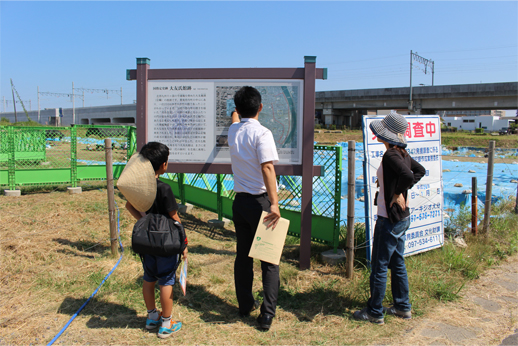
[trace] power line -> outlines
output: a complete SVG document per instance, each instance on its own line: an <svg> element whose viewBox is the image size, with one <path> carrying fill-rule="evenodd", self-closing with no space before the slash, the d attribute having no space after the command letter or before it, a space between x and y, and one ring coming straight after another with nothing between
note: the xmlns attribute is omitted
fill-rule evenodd
<svg viewBox="0 0 518 346"><path fill-rule="evenodd" d="M30 104L29 105L29 111L33 110L32 109L32 107L31 100L23 100L15 101L13 104L13 101L4 99L6 98L3 95L3 111L5 114L7 106L8 108L10 103L13 108L15 104L21 104L21 102Z"/></svg>
<svg viewBox="0 0 518 346"><path fill-rule="evenodd" d="M514 54L516 55L499 56L485 57L463 58L457 59L442 59L441 62L442 60L446 61L450 61L467 60L480 60L484 59L503 58L510 58L508 57L516 58L518 55Z"/></svg>
<svg viewBox="0 0 518 346"><path fill-rule="evenodd" d="M441 53L463 52L475 51L490 50L502 49L513 48L518 48L517 44L513 46L504 46L489 48L480 48L472 49L456 50L436 51L426 51L426 54Z"/></svg>
<svg viewBox="0 0 518 346"><path fill-rule="evenodd" d="M397 57L406 56L406 54L399 54L401 55L387 56L382 56L384 57L366 59L349 61L336 62L328 63L324 63L324 65L346 64L350 63L361 62L377 60L386 59Z"/></svg>
<svg viewBox="0 0 518 346"><path fill-rule="evenodd" d="M83 108L85 105L85 92L94 93L105 93L109 99L109 93L120 95L121 99L121 106L123 102L122 86L120 90L104 89L79 88L74 88L74 82L72 82L72 93L66 93L44 92L40 92L38 86L38 122L40 118L40 95L46 96L63 97L70 97L70 101L71 101L73 105L72 118L72 124L75 124L75 97L77 97L83 101ZM76 91L82 91L82 94L76 94Z"/></svg>
<svg viewBox="0 0 518 346"><path fill-rule="evenodd" d="M122 88L121 86L120 90L112 89L101 89L81 88L77 88L74 90L78 90L83 91L83 96L84 94L84 92L95 93L105 93L108 99L110 93L113 93L117 95L120 95L121 101L121 106L123 103L123 93Z"/></svg>
<svg viewBox="0 0 518 346"><path fill-rule="evenodd" d="M72 102L72 97L76 97L80 98L84 100L84 95L67 93L63 93L47 92L39 92L38 90L38 95L46 96L63 97L70 97L70 102Z"/></svg>
<svg viewBox="0 0 518 346"><path fill-rule="evenodd" d="M79 88L75 88L75 90L76 90L93 93L95 92L98 93L105 93L108 95L110 92L119 95L123 94L122 93L122 87L121 90L117 90L101 89L95 89Z"/></svg>
<svg viewBox="0 0 518 346"><path fill-rule="evenodd" d="M514 46L504 46L496 47L482 48L472 49L456 50L434 51L426 51L425 54L446 53L463 52L478 51L482 51L513 48L518 48L515 44ZM386 56L382 56L384 57L366 59L345 61L324 63L324 65L329 65L346 64L359 62L363 62L377 60L388 59L397 57L406 56L406 54L398 54L400 55Z"/></svg>

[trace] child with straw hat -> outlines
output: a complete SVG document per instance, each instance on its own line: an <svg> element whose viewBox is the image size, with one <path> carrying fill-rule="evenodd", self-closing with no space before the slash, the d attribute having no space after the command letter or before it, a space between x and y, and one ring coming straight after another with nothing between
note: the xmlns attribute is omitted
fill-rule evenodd
<svg viewBox="0 0 518 346"><path fill-rule="evenodd" d="M169 185L159 180L159 176L167 171L168 163L169 149L166 145L156 142L150 142L143 146L139 154L132 156L118 181L117 186L127 200L126 207L131 214L138 220L143 217L142 212L160 214L181 222L177 212L178 208L175 197ZM171 320L173 301L173 288L176 278L176 271L179 261L178 255L168 257L149 255L143 255L143 265L144 273L143 294L148 314L146 325L146 329L154 329L158 327L158 338L166 338L181 329L183 323ZM156 310L155 299L155 285L157 280L160 288L160 300L162 309L161 313ZM182 254L184 260L187 260L187 246Z"/></svg>

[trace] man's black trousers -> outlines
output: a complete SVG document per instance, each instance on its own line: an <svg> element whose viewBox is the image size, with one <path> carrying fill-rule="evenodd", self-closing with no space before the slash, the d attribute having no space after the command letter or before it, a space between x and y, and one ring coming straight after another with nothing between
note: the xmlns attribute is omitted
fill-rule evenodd
<svg viewBox="0 0 518 346"><path fill-rule="evenodd" d="M260 218L262 211L270 212L270 202L266 193L259 195L254 195L243 193L237 193L232 207L233 213L233 221L235 226L237 239L237 253L234 268L235 287L240 313L245 314L249 313L254 304L254 299L252 291L253 279L253 259L248 256ZM269 263L261 261L263 292L263 303L261 307L261 313L275 316L279 288L280 284L279 273L279 266Z"/></svg>

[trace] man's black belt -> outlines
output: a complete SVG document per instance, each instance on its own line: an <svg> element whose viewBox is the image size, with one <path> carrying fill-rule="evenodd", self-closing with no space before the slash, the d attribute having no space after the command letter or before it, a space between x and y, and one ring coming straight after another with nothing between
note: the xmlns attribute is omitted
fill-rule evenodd
<svg viewBox="0 0 518 346"><path fill-rule="evenodd" d="M258 194L256 195L244 192L238 192L237 191L236 196L249 197L260 197L267 196L267 194L266 192L261 194Z"/></svg>

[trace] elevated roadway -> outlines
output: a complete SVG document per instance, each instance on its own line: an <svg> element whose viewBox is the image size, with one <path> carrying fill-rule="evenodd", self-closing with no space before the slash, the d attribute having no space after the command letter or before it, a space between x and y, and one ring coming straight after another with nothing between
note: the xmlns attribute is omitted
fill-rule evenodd
<svg viewBox="0 0 518 346"><path fill-rule="evenodd" d="M518 82L508 82L504 83L488 83L455 85L423 86L412 87L412 95L410 100L410 87L349 90L328 91L316 92L316 111L321 113L325 124L347 125L357 127L358 122L361 122L361 116L368 114L376 114L376 110L387 110L391 109L406 110L408 114L435 114L439 111L456 110L473 110L518 109Z"/></svg>

